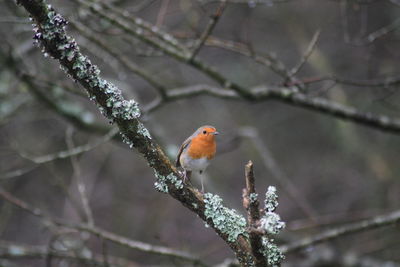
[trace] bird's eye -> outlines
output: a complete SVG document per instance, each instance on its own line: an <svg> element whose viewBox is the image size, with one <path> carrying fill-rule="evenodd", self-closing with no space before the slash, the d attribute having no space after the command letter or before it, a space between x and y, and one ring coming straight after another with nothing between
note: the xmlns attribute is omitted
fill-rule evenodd
<svg viewBox="0 0 400 267"><path fill-rule="evenodd" d="M203 134L206 134L208 132L205 130L204 129Z"/></svg>

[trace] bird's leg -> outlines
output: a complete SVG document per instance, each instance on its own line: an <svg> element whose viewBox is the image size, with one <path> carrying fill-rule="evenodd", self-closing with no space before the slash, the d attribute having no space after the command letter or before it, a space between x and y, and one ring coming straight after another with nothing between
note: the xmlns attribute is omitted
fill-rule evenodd
<svg viewBox="0 0 400 267"><path fill-rule="evenodd" d="M204 186L203 182L204 178L202 174L203 172L201 169L199 172L200 176L201 186L201 193L204 194Z"/></svg>
<svg viewBox="0 0 400 267"><path fill-rule="evenodd" d="M203 182L203 178L202 174L200 178L201 182L201 193L204 194L204 187Z"/></svg>
<svg viewBox="0 0 400 267"><path fill-rule="evenodd" d="M184 173L183 182L186 183L187 183L188 180L190 182L191 175L192 171L191 171L184 169Z"/></svg>

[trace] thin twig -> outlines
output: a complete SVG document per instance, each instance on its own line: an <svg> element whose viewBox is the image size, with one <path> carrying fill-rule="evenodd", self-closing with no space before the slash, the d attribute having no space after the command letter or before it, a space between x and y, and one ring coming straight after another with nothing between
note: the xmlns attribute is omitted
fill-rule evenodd
<svg viewBox="0 0 400 267"><path fill-rule="evenodd" d="M200 85L196 85L180 88L172 89L168 90L164 99L158 98L156 99L146 106L144 106L143 110L145 113L149 113L153 112L167 103L173 101L184 98L192 97L200 95L211 95L217 97L229 99L241 99L236 92L230 90L226 90L216 87L203 84L198 84Z"/></svg>
<svg viewBox="0 0 400 267"><path fill-rule="evenodd" d="M76 182L78 191L85 215L86 222L91 226L93 226L94 222L93 213L90 207L89 200L89 198L87 190L85 183L82 178L82 174L80 166L78 161L76 155L69 156L73 170L73 177ZM72 137L73 132L73 128L72 127L68 127L67 129L66 140L67 145L69 150L70 150L74 147L74 143Z"/></svg>
<svg viewBox="0 0 400 267"><path fill-rule="evenodd" d="M162 0L161 2L161 6L159 12L157 16L156 23L155 25L158 27L160 27L163 23L164 19L168 9L169 1L170 0Z"/></svg>
<svg viewBox="0 0 400 267"><path fill-rule="evenodd" d="M31 166L22 168L3 173L0 173L0 180L2 180L14 178L19 177L32 171L38 167L37 165L33 165Z"/></svg>
<svg viewBox="0 0 400 267"><path fill-rule="evenodd" d="M361 38L357 40L353 40L352 42L348 41L350 44L357 46L361 46L368 45L372 43L378 39L396 30L400 27L400 18L398 18L391 23L374 31L370 33L365 37Z"/></svg>
<svg viewBox="0 0 400 267"><path fill-rule="evenodd" d="M54 182L62 191L65 195L66 199L75 211L79 218L80 218L85 221L85 213L82 207L82 205L80 199L75 196L72 191L69 187L69 183L67 184L64 177L61 176L55 169L54 164L50 164L46 166L53 177Z"/></svg>
<svg viewBox="0 0 400 267"><path fill-rule="evenodd" d="M21 244L0 240L0 258L5 259L43 259L54 258L61 259L72 260L80 262L86 266L104 266L100 255L96 254L91 257L85 256L84 254L80 255L75 254L70 252L62 251L48 250L47 246L36 246ZM112 267L133 266L137 264L124 258L111 257L109 260Z"/></svg>
<svg viewBox="0 0 400 267"><path fill-rule="evenodd" d="M192 60L198 53L207 39L209 37L216 26L226 6L226 1L221 1L221 2L215 13L215 14L212 15L210 20L208 24L198 40L196 42L193 48L192 53L189 60Z"/></svg>
<svg viewBox="0 0 400 267"><path fill-rule="evenodd" d="M153 245L146 243L126 238L107 231L102 229L95 226L91 226L86 224L72 224L63 220L58 219L54 219L48 216L40 209L29 204L14 196L0 187L0 197L21 209L29 213L42 219L47 223L51 223L53 225L58 225L68 229L71 229L83 232L87 232L95 235L99 237L112 242L126 247L132 249L150 253L184 259L193 262L203 265L199 259L195 256L189 253L165 247Z"/></svg>
<svg viewBox="0 0 400 267"><path fill-rule="evenodd" d="M101 242L103 261L105 267L109 267L110 263L109 265L110 260L109 262L108 248L107 241L102 238L101 237Z"/></svg>
<svg viewBox="0 0 400 267"><path fill-rule="evenodd" d="M42 218L46 218L47 220L47 216L38 208L34 207L27 203L17 198L10 193L6 191L1 187L0 188L0 197L21 209L28 212L35 216Z"/></svg>
<svg viewBox="0 0 400 267"><path fill-rule="evenodd" d="M113 5L103 1L98 1L94 7L93 0L73 0L85 6L90 8L90 10L102 16L105 15L108 20L117 18L111 14L113 13L117 14L118 17L123 19L127 22L134 27L136 37L141 40L149 43L150 44L159 44L158 45L162 47L164 52L173 53L180 53L189 54L189 50L178 41L175 37L164 31L158 27L138 17L133 14L119 8ZM155 37L163 43L160 43L155 40L150 40L149 36L145 36L146 33L150 34L150 37ZM103 14L102 8L109 12ZM107 17L107 13L110 15ZM122 21L119 22L123 23Z"/></svg>
<svg viewBox="0 0 400 267"><path fill-rule="evenodd" d="M400 18L398 18L388 25L381 28L369 34L368 35L365 39L365 42L371 43L389 33L395 30L400 27Z"/></svg>
<svg viewBox="0 0 400 267"><path fill-rule="evenodd" d="M343 31L343 36L345 44L350 42L350 36L348 26L348 16L347 12L348 0L340 0L340 10L341 20Z"/></svg>
<svg viewBox="0 0 400 267"><path fill-rule="evenodd" d="M368 21L369 7L364 5L361 5L360 8L360 27L358 35L360 36L364 36L366 34L368 25Z"/></svg>
<svg viewBox="0 0 400 267"><path fill-rule="evenodd" d="M301 69L307 61L308 59L311 55L314 50L316 44L320 35L320 30L317 30L313 36L306 50L301 58L299 62L294 68L289 71L289 76L292 77L296 75Z"/></svg>
<svg viewBox="0 0 400 267"><path fill-rule="evenodd" d="M297 81L304 84L308 84L325 81L332 81L341 84L354 86L359 87L385 87L392 86L396 85L400 83L400 77L398 76L391 76L381 79L374 79L364 80L350 79L338 77L335 75L330 75L326 76L314 77L304 78L304 79ZM296 85L296 83L294 82L289 82L284 85L289 86Z"/></svg>
<svg viewBox="0 0 400 267"><path fill-rule="evenodd" d="M376 216L380 213L382 213L382 210L374 209L375 210L359 211L354 211L336 212L328 214L320 215L316 218L316 222L312 222L308 219L304 218L293 220L287 223L287 229L291 231L305 231L315 229L320 229L327 226L337 225L355 222L369 217Z"/></svg>
<svg viewBox="0 0 400 267"><path fill-rule="evenodd" d="M296 85L301 85L298 80L298 79L294 77L290 77L290 73L282 61L278 60L275 56L267 51L263 51L262 55L256 53L250 49L247 45L237 42L226 40L224 40L211 36L206 40L205 45L209 46L216 47L236 53L248 57L252 59L256 62L269 68L275 73L286 80L288 80Z"/></svg>
<svg viewBox="0 0 400 267"><path fill-rule="evenodd" d="M284 253L289 253L297 251L305 248L311 246L324 242L328 241L347 235L370 230L399 223L400 221L400 210L384 215L377 216L372 218L353 223L336 228L328 230L314 236L307 237L303 239L281 247L281 251Z"/></svg>
<svg viewBox="0 0 400 267"><path fill-rule="evenodd" d="M18 152L22 157L31 161L36 164L41 164L48 163L52 161L60 159L64 159L79 155L90 151L101 145L106 143L110 141L119 132L118 128L113 127L108 133L97 140L80 146L73 147L69 149L50 154L41 156L35 156L29 155L23 152Z"/></svg>
<svg viewBox="0 0 400 267"><path fill-rule="evenodd" d="M69 224L59 224L65 227L68 227L93 234L104 239L123 246L145 252L166 256L170 256L187 260L194 262L199 262L199 259L191 254L186 252L173 249L166 247L159 246L146 243L134 240L129 239L107 231L100 228L82 224L78 225Z"/></svg>

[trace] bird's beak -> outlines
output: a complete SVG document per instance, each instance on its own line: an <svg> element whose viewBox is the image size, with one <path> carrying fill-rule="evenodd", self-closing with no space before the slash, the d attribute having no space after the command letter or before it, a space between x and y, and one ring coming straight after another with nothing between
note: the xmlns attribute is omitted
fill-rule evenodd
<svg viewBox="0 0 400 267"><path fill-rule="evenodd" d="M212 133L215 135L219 135L219 132L216 131Z"/></svg>

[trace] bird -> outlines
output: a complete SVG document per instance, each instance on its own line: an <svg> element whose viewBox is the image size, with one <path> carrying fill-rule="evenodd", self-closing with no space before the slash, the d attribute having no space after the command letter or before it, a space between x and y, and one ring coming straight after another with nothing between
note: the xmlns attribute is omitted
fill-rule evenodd
<svg viewBox="0 0 400 267"><path fill-rule="evenodd" d="M205 125L199 128L189 137L184 141L180 147L176 160L176 167L182 167L184 171L183 175L183 179L185 183L190 179L192 172L197 172L201 175L205 170L209 164L210 160L215 156L216 152L216 137L219 133L214 126ZM201 178L201 184L202 192L204 193L203 181Z"/></svg>

